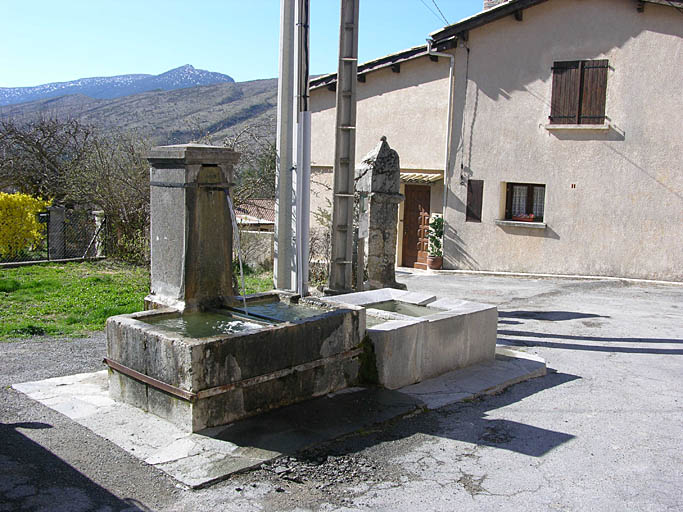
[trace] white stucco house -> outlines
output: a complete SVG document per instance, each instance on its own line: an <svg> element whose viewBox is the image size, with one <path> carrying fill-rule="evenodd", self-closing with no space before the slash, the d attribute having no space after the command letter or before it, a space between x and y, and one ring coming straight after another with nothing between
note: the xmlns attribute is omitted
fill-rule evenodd
<svg viewBox="0 0 683 512"><path fill-rule="evenodd" d="M421 46L358 65L356 158L358 162L384 136L401 157L402 191L407 197L400 210L398 265L419 266L418 225L424 211L445 216L444 268L683 280L683 0L510 0L485 2L484 11L431 34L429 47ZM326 206L325 183L331 183L334 155L335 75L327 75L311 81L313 193L313 209Z"/></svg>

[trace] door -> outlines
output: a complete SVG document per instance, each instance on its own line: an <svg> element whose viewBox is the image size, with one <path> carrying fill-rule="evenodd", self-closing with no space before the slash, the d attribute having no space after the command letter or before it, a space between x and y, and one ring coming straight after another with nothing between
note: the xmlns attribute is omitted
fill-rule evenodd
<svg viewBox="0 0 683 512"><path fill-rule="evenodd" d="M429 237L430 202L430 186L405 185L405 200L403 222L402 265L418 268L427 268L428 243Z"/></svg>

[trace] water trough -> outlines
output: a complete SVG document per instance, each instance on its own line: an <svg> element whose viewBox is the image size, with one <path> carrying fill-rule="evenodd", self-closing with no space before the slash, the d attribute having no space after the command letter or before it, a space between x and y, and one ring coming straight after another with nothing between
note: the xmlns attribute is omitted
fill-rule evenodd
<svg viewBox="0 0 683 512"><path fill-rule="evenodd" d="M484 362L492 362L495 356L497 321L497 308L491 305L449 298L438 298L433 295L386 288L324 298L326 302L346 307L359 306L366 308L366 332L374 346L379 382L385 388L396 389L461 368Z"/></svg>

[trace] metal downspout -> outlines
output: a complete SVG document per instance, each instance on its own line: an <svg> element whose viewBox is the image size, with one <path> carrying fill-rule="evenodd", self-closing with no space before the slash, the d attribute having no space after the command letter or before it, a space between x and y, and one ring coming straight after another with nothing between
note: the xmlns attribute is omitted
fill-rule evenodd
<svg viewBox="0 0 683 512"><path fill-rule="evenodd" d="M447 115L446 136L444 163L443 197L442 214L445 220L446 206L447 208L448 189L447 180L450 167L452 138L452 127L454 107L453 103L454 95L455 65L455 55L447 53L437 52L432 49L432 40L427 38L427 53L434 56L448 58L450 59L449 78L448 111Z"/></svg>

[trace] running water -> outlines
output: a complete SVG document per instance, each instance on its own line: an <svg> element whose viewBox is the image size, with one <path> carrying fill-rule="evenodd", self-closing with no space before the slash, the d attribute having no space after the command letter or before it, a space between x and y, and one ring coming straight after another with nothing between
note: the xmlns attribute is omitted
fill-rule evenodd
<svg viewBox="0 0 683 512"><path fill-rule="evenodd" d="M228 206L230 212L233 229L233 238L235 242L237 250L241 282L242 300L244 308L244 312L248 315L247 305L245 295L245 285L243 269L241 246L240 245L240 239L239 230L232 201L228 190L225 190Z"/></svg>

